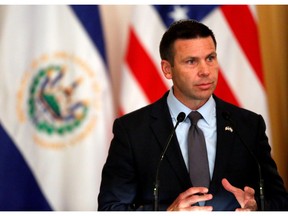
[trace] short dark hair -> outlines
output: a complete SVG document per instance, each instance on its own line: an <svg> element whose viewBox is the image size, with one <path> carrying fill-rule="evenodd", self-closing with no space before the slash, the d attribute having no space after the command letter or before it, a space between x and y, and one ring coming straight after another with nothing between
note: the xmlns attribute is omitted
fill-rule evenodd
<svg viewBox="0 0 288 216"><path fill-rule="evenodd" d="M185 20L180 20L175 22L171 24L167 31L164 34L161 40L159 50L160 48L160 55L162 60L166 60L170 62L173 66L174 60L174 54L173 47L175 40L180 39L184 39L205 38L211 36L215 45L215 49L217 45L216 40L214 34L211 29L210 29L205 25L204 24L192 19L183 19Z"/></svg>

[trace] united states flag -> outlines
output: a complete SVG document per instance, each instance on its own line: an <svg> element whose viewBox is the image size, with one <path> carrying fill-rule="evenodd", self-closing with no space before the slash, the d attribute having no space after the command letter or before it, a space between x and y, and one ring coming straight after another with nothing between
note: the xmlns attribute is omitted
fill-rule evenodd
<svg viewBox="0 0 288 216"><path fill-rule="evenodd" d="M166 91L171 87L172 83L166 80L162 74L160 66L160 58L158 50L160 40L163 34L170 24L175 21L180 19L191 18L202 22L212 29L215 35L217 42L218 61L220 66L218 86L216 89L215 94L225 100L241 107L249 109L262 115L269 127L269 122L264 79L261 60L259 42L257 24L257 16L255 6L240 5L225 5L220 6L216 5L156 5L154 6L135 6L132 16L129 31L129 35L123 70L122 90L120 98L121 107L120 112L124 114L155 101Z"/></svg>

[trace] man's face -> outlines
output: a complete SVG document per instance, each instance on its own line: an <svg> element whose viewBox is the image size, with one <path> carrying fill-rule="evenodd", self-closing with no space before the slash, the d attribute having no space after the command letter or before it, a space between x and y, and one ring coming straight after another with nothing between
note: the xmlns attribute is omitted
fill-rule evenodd
<svg viewBox="0 0 288 216"><path fill-rule="evenodd" d="M219 68L217 58L216 49L211 36L206 38L186 39L179 39L174 42L174 66L171 66L170 63L164 60L162 62L162 67L164 74L167 79L172 79L174 86L174 95L184 104L192 109L196 109L203 105L207 101L214 91L216 87L218 79L218 70Z"/></svg>

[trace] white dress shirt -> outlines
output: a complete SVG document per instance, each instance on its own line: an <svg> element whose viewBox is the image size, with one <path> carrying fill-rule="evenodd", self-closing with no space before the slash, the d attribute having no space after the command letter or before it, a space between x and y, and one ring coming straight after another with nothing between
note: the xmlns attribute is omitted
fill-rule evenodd
<svg viewBox="0 0 288 216"><path fill-rule="evenodd" d="M212 178L214 167L216 152L216 141L217 137L216 128L216 108L215 101L212 96L211 96L207 102L203 106L197 110L203 117L203 118L198 121L197 126L202 130L205 137L209 166L210 180ZM187 107L183 104L174 96L173 92L173 88L171 88L167 98L167 101L169 109L174 126L176 125L177 117L180 112L185 112L186 116L183 122L179 124L176 130L176 134L185 163L188 171L188 132L190 125L190 121L187 117L192 110Z"/></svg>

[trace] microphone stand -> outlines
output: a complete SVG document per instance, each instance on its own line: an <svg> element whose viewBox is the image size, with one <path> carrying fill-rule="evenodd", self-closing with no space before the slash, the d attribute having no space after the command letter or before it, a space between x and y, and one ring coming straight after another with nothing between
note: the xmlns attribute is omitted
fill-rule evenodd
<svg viewBox="0 0 288 216"><path fill-rule="evenodd" d="M260 206L260 210L263 211L264 211L265 200L264 197L264 181L262 177L262 174L261 167L258 160L255 155L246 144L237 131L236 129L236 134L237 134L240 140L245 147L248 151L256 163L258 171L259 181L259 192Z"/></svg>
<svg viewBox="0 0 288 216"><path fill-rule="evenodd" d="M264 211L265 207L264 188L264 181L262 177L262 173L260 164L258 160L255 155L244 141L238 132L237 128L235 129L236 133L241 142L249 153L253 159L256 163L258 171L259 183L259 192L260 206L260 210L263 211ZM235 127L236 127L230 116L231 115L227 112L223 112L222 114L224 118L225 119L229 121Z"/></svg>
<svg viewBox="0 0 288 216"><path fill-rule="evenodd" d="M153 192L154 196L154 211L158 211L159 209L159 172L162 161L171 142L173 136L174 136L177 126L178 128L179 123L183 121L184 120L186 116L184 112L180 112L177 117L177 121L176 124L168 138L167 144L164 149L160 157L157 167L155 181Z"/></svg>

